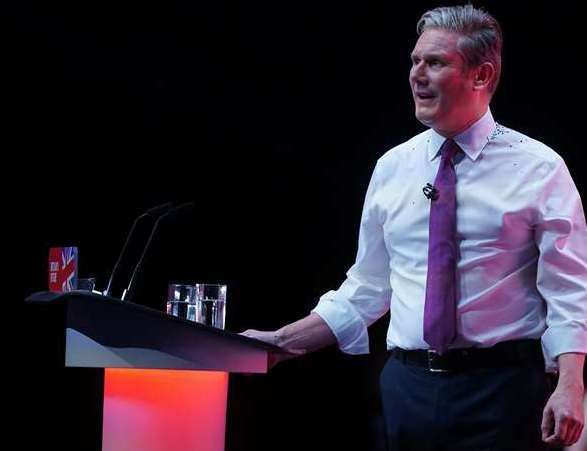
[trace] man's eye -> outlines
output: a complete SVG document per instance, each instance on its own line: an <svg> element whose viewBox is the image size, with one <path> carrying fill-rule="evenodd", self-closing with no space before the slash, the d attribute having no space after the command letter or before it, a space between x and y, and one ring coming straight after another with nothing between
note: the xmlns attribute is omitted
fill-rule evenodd
<svg viewBox="0 0 587 451"><path fill-rule="evenodd" d="M442 65L441 61L439 60L430 60L428 64L433 67L437 67Z"/></svg>

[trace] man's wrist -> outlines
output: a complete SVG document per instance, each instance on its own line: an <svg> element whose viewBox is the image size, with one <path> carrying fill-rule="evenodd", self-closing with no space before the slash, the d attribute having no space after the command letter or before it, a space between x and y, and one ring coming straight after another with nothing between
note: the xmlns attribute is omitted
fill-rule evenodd
<svg viewBox="0 0 587 451"><path fill-rule="evenodd" d="M561 378L559 377L556 387L556 389L563 390L570 390L577 391L583 394L584 390L584 384L581 377L571 377Z"/></svg>
<svg viewBox="0 0 587 451"><path fill-rule="evenodd" d="M557 387L584 390L583 374L583 370L585 355L578 353L565 353L558 356L559 372Z"/></svg>
<svg viewBox="0 0 587 451"><path fill-rule="evenodd" d="M286 335L285 328L288 326L284 326L274 332L274 343L278 346L283 348L286 342Z"/></svg>

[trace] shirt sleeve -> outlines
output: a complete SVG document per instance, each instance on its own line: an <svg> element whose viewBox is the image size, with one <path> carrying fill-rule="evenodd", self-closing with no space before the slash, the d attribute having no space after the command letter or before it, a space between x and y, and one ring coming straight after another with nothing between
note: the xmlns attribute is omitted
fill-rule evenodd
<svg viewBox="0 0 587 451"><path fill-rule="evenodd" d="M378 166L376 166L369 184L362 211L356 260L346 274L346 279L336 291L329 291L322 296L312 312L317 313L327 324L337 339L340 350L349 354L364 354L369 352L369 343L367 327L388 311L391 292L389 277L389 256L385 245L380 210L375 200L380 187L378 172Z"/></svg>
<svg viewBox="0 0 587 451"><path fill-rule="evenodd" d="M556 371L558 367L557 358L560 354L570 352L587 353L587 230L584 213L579 194L563 160L558 158L554 167L544 179L543 189L538 198L538 219L535 229L536 242L539 249L539 255L537 273L537 288L545 300L547 309L546 322L547 328L542 337L542 345L548 371Z"/></svg>

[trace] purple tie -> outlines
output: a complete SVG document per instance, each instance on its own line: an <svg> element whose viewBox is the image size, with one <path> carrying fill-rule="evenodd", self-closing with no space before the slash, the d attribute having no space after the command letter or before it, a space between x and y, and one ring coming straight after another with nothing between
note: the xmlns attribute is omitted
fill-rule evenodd
<svg viewBox="0 0 587 451"><path fill-rule="evenodd" d="M431 202L429 228L428 266L424 315L424 340L436 351L442 355L456 336L456 272L457 254L456 231L456 176L452 159L460 149L453 140L447 139L440 148L441 160L434 184L436 195Z"/></svg>

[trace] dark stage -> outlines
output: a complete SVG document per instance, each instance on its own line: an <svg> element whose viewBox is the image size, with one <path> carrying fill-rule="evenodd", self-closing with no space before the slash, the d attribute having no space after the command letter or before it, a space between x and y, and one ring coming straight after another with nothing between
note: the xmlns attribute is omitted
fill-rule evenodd
<svg viewBox="0 0 587 451"><path fill-rule="evenodd" d="M322 294L338 287L355 258L361 209L372 169L379 155L425 129L414 117L408 75L417 19L437 2L165 2L153 6L140 2L18 2L6 7L3 55L4 164L11 256L7 277L11 350L19 364L10 371L17 382L16 425L28 432L19 435L18 448L101 450L100 371L64 368L59 351L60 335L53 312L24 305L25 296L47 288L47 249L52 246L79 246L80 277L95 276L102 290L133 219L147 208L168 201L195 201L196 210L163 223L137 282L136 302L163 310L168 281L224 282L228 285L227 330L275 329L308 314ZM383 449L377 376L385 361L386 316L370 328L371 355L347 356L332 348L281 364L266 375L230 377L226 450ZM584 19L576 2L512 2L478 1L501 22L505 37L502 81L491 106L496 121L544 142L563 156L584 199L587 188L584 152L585 62L583 43Z"/></svg>

